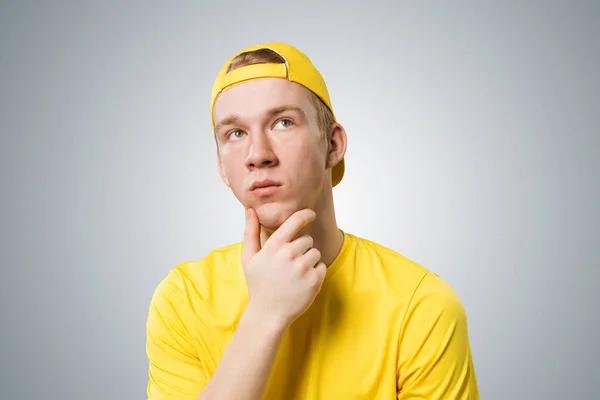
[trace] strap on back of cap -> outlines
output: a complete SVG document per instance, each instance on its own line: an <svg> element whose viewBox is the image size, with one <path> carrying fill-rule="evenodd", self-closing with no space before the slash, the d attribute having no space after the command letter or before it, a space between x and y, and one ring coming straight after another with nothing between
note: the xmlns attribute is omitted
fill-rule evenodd
<svg viewBox="0 0 600 400"><path fill-rule="evenodd" d="M229 72L222 78L221 90L231 85L247 80L258 78L265 78L269 77L280 78L287 78L287 69L285 64L255 64L242 67Z"/></svg>

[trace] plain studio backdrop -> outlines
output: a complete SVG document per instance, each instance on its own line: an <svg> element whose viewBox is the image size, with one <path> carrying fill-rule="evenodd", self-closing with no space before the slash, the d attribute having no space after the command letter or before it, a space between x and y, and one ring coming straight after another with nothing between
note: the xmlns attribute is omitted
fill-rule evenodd
<svg viewBox="0 0 600 400"><path fill-rule="evenodd" d="M600 157L600 3L579 1L327 2L107 2L11 1L0 6L0 114L1 242L0 399L144 399L147 380L145 325L149 301L158 283L180 262L203 258L211 249L242 240L243 210L218 176L209 112L210 90L219 68L232 53L259 42L286 41L305 51L325 76L337 116L348 132L347 174L334 193L340 228L386 245L442 276L455 288L466 308L482 399L592 399L597 382L600 328L598 305Z"/></svg>

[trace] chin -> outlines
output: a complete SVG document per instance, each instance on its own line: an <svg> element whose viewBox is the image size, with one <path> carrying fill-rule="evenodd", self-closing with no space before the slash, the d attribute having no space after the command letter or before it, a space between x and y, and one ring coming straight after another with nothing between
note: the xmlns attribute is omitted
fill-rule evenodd
<svg viewBox="0 0 600 400"><path fill-rule="evenodd" d="M276 202L277 203L271 203L263 204L257 207L256 208L260 224L265 228L271 231L275 231L277 229L295 212L303 208L296 205L280 203Z"/></svg>

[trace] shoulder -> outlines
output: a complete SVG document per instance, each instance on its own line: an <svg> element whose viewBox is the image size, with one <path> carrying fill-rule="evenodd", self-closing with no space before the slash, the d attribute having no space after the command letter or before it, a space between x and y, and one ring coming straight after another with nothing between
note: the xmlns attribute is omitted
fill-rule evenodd
<svg viewBox="0 0 600 400"><path fill-rule="evenodd" d="M171 304L194 299L201 299L207 297L214 286L224 279L231 278L237 276L241 248L240 243L235 243L212 250L202 258L194 261L185 261L178 264L170 270L157 286L152 296L151 303L156 306L161 305L166 302Z"/></svg>
<svg viewBox="0 0 600 400"><path fill-rule="evenodd" d="M238 244L233 244L213 250L201 259L194 261L185 261L174 266L158 284L153 293L150 301L146 326L147 332L155 341L162 337L185 337L190 343L197 339L194 333L200 329L204 330L206 324L210 319L210 308L221 303L222 295L227 289L228 284L231 289L231 282L237 282L236 276L230 276L235 269L238 249ZM236 283L235 290L240 285Z"/></svg>
<svg viewBox="0 0 600 400"><path fill-rule="evenodd" d="M386 277L386 281L392 290L403 294L403 297L407 295L411 296L409 306L412 308L417 307L421 308L425 305L457 315L464 313L461 301L455 291L447 281L431 269L426 267L391 248L371 240L354 235L350 235L356 243L356 258L370 263L372 269L376 269Z"/></svg>
<svg viewBox="0 0 600 400"><path fill-rule="evenodd" d="M477 382L472 358L466 313L462 303L455 291L445 280L429 271L424 277L413 294L400 326L398 342L398 386L402 395L397 398L408 398L418 395L428 398L478 398Z"/></svg>
<svg viewBox="0 0 600 400"><path fill-rule="evenodd" d="M406 256L400 252L369 239L355 235L350 235L355 244L355 257L358 262L363 265L369 265L367 271L385 276L385 281L389 284L391 289L397 289L402 293L413 292L421 283L421 282L431 271L422 265Z"/></svg>
<svg viewBox="0 0 600 400"><path fill-rule="evenodd" d="M373 261L379 261L386 264L391 268L401 269L405 272L413 273L421 277L425 275L428 271L426 268L398 251L369 239L360 236L352 235L356 241L358 250L364 252L369 253Z"/></svg>
<svg viewBox="0 0 600 400"><path fill-rule="evenodd" d="M463 304L457 293L449 283L440 276L433 272L429 271L423 278L414 292L411 304L411 309L415 310L419 309L423 312L433 315L443 316L451 320L465 320L465 312Z"/></svg>

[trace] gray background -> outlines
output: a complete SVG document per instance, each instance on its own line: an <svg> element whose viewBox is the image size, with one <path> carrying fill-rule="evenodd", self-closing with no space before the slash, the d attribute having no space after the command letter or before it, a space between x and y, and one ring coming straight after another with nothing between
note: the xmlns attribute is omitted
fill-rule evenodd
<svg viewBox="0 0 600 400"><path fill-rule="evenodd" d="M178 262L202 258L211 249L242 239L243 210L218 177L209 113L210 89L219 67L234 52L263 41L287 41L306 51L326 78L336 113L348 132L347 177L334 192L341 228L384 244L443 276L457 290L468 312L473 352L483 399L589 399L595 396L600 326L596 288L598 284L600 131L600 3L591 1L487 2L468 1L328 3L255 1L134 3L130 2L13 2L3 2L0 11L0 102L1 256L0 399L144 399L147 376L144 329L149 300L157 284Z"/></svg>

